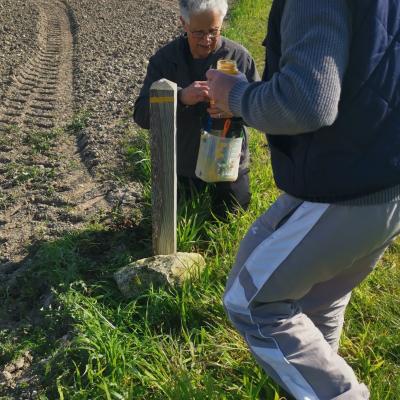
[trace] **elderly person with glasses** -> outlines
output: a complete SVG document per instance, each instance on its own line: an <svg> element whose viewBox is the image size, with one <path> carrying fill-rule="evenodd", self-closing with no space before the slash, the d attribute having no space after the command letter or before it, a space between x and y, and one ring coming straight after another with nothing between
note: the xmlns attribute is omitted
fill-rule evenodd
<svg viewBox="0 0 400 400"><path fill-rule="evenodd" d="M195 176L195 170L201 131L211 116L214 122L218 120L223 123L224 119L232 117L231 113L222 110L210 105L209 91L205 73L211 68L215 68L219 59L231 59L236 61L238 70L244 74L250 83L259 79L254 61L245 48L238 44L221 36L221 29L228 7L226 0L180 0L181 22L185 33L156 52L150 59L144 83L134 107L134 121L143 128L148 129L150 124L149 117L149 91L152 83L164 77L178 84L177 130L177 170L179 186L184 188L186 193L191 193L193 188L200 191L211 185L212 207L215 215L224 217L227 209L231 211L238 206L247 210L251 196L249 186L249 159L247 131L244 138L238 178L235 182L220 182L213 184L207 184Z"/></svg>

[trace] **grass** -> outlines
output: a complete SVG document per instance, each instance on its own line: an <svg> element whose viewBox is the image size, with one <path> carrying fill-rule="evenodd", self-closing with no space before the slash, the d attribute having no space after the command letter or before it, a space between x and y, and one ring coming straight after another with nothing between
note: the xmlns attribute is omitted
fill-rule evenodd
<svg viewBox="0 0 400 400"><path fill-rule="evenodd" d="M178 238L179 250L203 252L207 262L206 269L197 280L185 283L181 288L152 288L140 297L129 301L121 297L112 278L113 272L130 262L151 254L151 228L149 216L150 198L149 182L150 170L148 139L144 131L135 136L130 131L123 146L125 167L120 179L128 180L139 176L145 188L140 223L126 223L117 212L113 224L93 223L60 239L40 244L25 275L18 277L8 290L0 290L0 321L12 321L12 328L0 327L0 362L3 366L28 351L34 356L33 371L40 379L36 387L39 399L114 400L166 400L255 400L262 397L268 400L277 400L281 397L277 387L256 364L243 341L227 321L221 302L225 281L239 243L251 223L275 200L279 193L274 185L268 154L263 136L253 130L250 144L252 156L251 180L253 199L249 211L229 220L227 224L215 222L206 215L207 199L193 200L180 205ZM399 296L400 270L398 266L400 245L397 240L387 252L374 273L355 291L349 307L340 352L371 389L371 399L400 399L400 325ZM264 35L267 10L264 0L239 0L231 15L229 26L225 34L243 43L254 55L259 66L263 57L263 51L259 44ZM72 134L80 132L88 115L76 117L69 130ZM13 398L21 398L22 388L17 386L12 393Z"/></svg>
<svg viewBox="0 0 400 400"><path fill-rule="evenodd" d="M240 0L235 2L235 7L229 11L229 16L223 34L233 40L240 43L245 47L250 50L252 55L256 62L259 72L263 70L265 58L265 49L261 44L266 36L268 11L272 3L271 0L264 1L256 0Z"/></svg>

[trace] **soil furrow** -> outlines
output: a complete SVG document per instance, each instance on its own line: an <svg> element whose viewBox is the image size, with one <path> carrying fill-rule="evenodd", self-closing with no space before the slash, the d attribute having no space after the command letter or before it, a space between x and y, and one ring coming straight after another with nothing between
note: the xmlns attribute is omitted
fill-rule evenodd
<svg viewBox="0 0 400 400"><path fill-rule="evenodd" d="M29 252L29 248L37 241L47 237L55 237L81 223L96 210L110 208L104 198L105 192L90 175L81 161L81 156L75 138L63 130L65 123L72 118L73 104L73 64L73 41L70 25L69 15L63 2L56 0L38 0L36 4L39 17L37 23L38 28L37 45L39 50L26 64L17 69L12 78L0 104L0 130L6 134L1 137L0 147L2 199L10 199L9 204L0 204L1 237L0 242L0 265L7 264L7 274L14 279L19 269L24 270ZM9 143L19 143L18 148L13 148ZM66 190L57 191L60 186ZM16 268L9 268L10 262Z"/></svg>

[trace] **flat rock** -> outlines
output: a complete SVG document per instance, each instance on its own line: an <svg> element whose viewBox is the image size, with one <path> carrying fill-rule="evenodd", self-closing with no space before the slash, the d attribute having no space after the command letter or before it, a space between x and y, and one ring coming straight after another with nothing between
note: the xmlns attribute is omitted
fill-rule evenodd
<svg viewBox="0 0 400 400"><path fill-rule="evenodd" d="M205 268L205 263L204 259L200 254L194 253L185 253L179 252L173 255L159 255L139 260L129 264L119 270L114 274L114 278L120 290L125 297L130 298L134 298L138 296L148 289L152 286L157 287L180 285L186 279L194 277Z"/></svg>

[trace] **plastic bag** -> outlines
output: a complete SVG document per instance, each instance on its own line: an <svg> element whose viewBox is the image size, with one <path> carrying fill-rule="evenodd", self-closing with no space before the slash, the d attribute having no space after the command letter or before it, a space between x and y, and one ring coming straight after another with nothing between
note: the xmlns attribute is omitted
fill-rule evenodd
<svg viewBox="0 0 400 400"><path fill-rule="evenodd" d="M211 183L211 182L236 181L238 176L239 167L243 137L224 137L210 134L206 131L203 131L200 138L200 145L195 173L197 177L206 182Z"/></svg>

